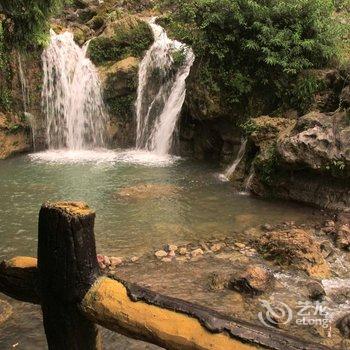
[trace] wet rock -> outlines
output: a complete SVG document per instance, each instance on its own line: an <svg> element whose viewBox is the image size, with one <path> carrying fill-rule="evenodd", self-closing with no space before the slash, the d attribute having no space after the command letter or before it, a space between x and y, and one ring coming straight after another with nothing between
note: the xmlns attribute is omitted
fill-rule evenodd
<svg viewBox="0 0 350 350"><path fill-rule="evenodd" d="M163 258L167 256L168 254L167 252L163 250L158 250L160 251L155 252L155 256L158 258Z"/></svg>
<svg viewBox="0 0 350 350"><path fill-rule="evenodd" d="M209 290L213 291L222 290L228 287L230 279L230 274L222 272L213 272L209 277L208 286Z"/></svg>
<svg viewBox="0 0 350 350"><path fill-rule="evenodd" d="M273 231L265 234L257 240L257 249L266 259L274 261L277 264L287 266L305 271L311 276L321 278L325 278L330 276L330 269L329 265L324 258L321 251L320 244L312 237L312 233L301 229L294 229L290 230Z"/></svg>
<svg viewBox="0 0 350 350"><path fill-rule="evenodd" d="M258 295L262 294L272 287L274 280L273 274L265 268L261 266L256 265L248 267L240 276L230 278L229 287L239 292L251 295Z"/></svg>
<svg viewBox="0 0 350 350"><path fill-rule="evenodd" d="M110 264L112 267L116 267L122 264L123 262L123 258L119 257L111 257L110 260Z"/></svg>
<svg viewBox="0 0 350 350"><path fill-rule="evenodd" d="M344 338L350 338L350 314L349 314L339 319L336 323L336 325L339 330L341 334Z"/></svg>
<svg viewBox="0 0 350 350"><path fill-rule="evenodd" d="M316 281L310 281L307 285L307 286L309 297L312 300L319 301L323 300L323 299L326 295L325 291L322 284L320 282Z"/></svg>
<svg viewBox="0 0 350 350"><path fill-rule="evenodd" d="M110 266L111 264L111 262L108 256L104 256L104 263L106 266Z"/></svg>
<svg viewBox="0 0 350 350"><path fill-rule="evenodd" d="M347 209L337 215L337 224L342 225L350 225L350 208L347 208Z"/></svg>
<svg viewBox="0 0 350 350"><path fill-rule="evenodd" d="M336 234L336 245L341 249L346 250L350 250L350 227L347 225L343 225L339 227Z"/></svg>

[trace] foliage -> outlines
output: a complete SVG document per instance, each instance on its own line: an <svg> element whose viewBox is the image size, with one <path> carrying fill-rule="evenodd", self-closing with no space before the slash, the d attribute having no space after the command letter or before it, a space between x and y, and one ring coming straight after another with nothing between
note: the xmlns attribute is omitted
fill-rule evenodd
<svg viewBox="0 0 350 350"><path fill-rule="evenodd" d="M242 131L245 136L248 136L255 132L259 130L259 129L256 123L251 119L247 119L245 122L240 125L240 127Z"/></svg>
<svg viewBox="0 0 350 350"><path fill-rule="evenodd" d="M173 36L191 45L200 59L198 63L201 83L216 92L220 90L225 100L224 103L232 106L238 103L247 105L251 95L257 91L269 96L268 99L272 105L280 101L280 96L285 94L291 83L296 80L299 73L306 69L324 67L336 54L336 42L339 31L332 18L334 8L331 0L187 0L163 0L163 9L169 9L168 15L161 20Z"/></svg>
<svg viewBox="0 0 350 350"><path fill-rule="evenodd" d="M262 158L259 157L255 159L254 164L256 172L261 182L269 186L273 185L274 181L278 175L279 165L279 160L276 145L271 145L269 149L266 151L266 155Z"/></svg>
<svg viewBox="0 0 350 350"><path fill-rule="evenodd" d="M301 75L291 83L289 89L283 89L284 95L280 97L289 106L299 111L303 114L307 112L314 101L314 97L316 92L321 91L324 86L324 82L311 74Z"/></svg>
<svg viewBox="0 0 350 350"><path fill-rule="evenodd" d="M331 172L331 174L335 177L341 177L345 175L346 169L346 165L344 161L340 159L336 159L338 160L334 160L331 162L325 167L327 171Z"/></svg>
<svg viewBox="0 0 350 350"><path fill-rule="evenodd" d="M186 54L184 50L185 49L180 49L172 52L172 56L173 62L175 68L181 67L184 63L186 58Z"/></svg>
<svg viewBox="0 0 350 350"><path fill-rule="evenodd" d="M4 14L5 18L3 21L4 37L6 43L11 47L18 47L25 48L35 45L42 46L47 42L49 25L48 20L66 1L62 0L1 0L0 7L0 14Z"/></svg>
<svg viewBox="0 0 350 350"><path fill-rule="evenodd" d="M9 62L9 53L6 49L4 38L4 34L2 24L0 21L0 111L9 111L11 107L11 101L12 103L11 94L9 88L8 83L11 77L11 72Z"/></svg>
<svg viewBox="0 0 350 350"><path fill-rule="evenodd" d="M132 22L132 26L129 22L125 24L126 20L116 21L115 27L113 28L114 34L110 36L101 36L94 39L90 42L88 52L92 61L97 64L102 64L109 61L118 61L128 56L133 56L138 57L142 56L145 50L148 49L153 41L153 35L149 26L146 22L140 20Z"/></svg>

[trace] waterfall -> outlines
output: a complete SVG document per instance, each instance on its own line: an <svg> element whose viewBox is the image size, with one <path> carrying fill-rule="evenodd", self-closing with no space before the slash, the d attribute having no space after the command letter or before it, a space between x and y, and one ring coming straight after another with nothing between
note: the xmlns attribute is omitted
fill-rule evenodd
<svg viewBox="0 0 350 350"><path fill-rule="evenodd" d="M250 171L246 181L244 185L245 187L245 192L248 193L250 192L252 185L253 180L255 176L255 169L253 164L250 169Z"/></svg>
<svg viewBox="0 0 350 350"><path fill-rule="evenodd" d="M233 164L228 167L225 172L225 176L228 180L232 176L235 171L237 167L240 163L245 153L247 142L247 140L242 140L240 148L236 158L233 163Z"/></svg>
<svg viewBox="0 0 350 350"><path fill-rule="evenodd" d="M164 29L155 23L155 17L149 22L155 37L154 43L147 52L140 65L138 83L137 100L135 104L137 121L137 132L136 147L139 149L145 149L160 155L165 155L169 153L177 121L185 99L186 91L186 81L195 58L194 54L191 48L177 41L169 39Z"/></svg>
<svg viewBox="0 0 350 350"><path fill-rule="evenodd" d="M28 90L27 83L26 79L24 74L22 60L21 55L18 51L18 64L19 74L21 89L22 96L23 110L25 114L26 114L28 110L29 100Z"/></svg>
<svg viewBox="0 0 350 350"><path fill-rule="evenodd" d="M58 35L51 31L51 43L44 51L42 56L44 76L42 96L43 108L47 118L46 130L49 149L60 149L79 150L99 148L105 146L105 134L108 119L105 113L97 70L90 60L86 56L88 42L82 49L73 41L73 34L67 32Z"/></svg>

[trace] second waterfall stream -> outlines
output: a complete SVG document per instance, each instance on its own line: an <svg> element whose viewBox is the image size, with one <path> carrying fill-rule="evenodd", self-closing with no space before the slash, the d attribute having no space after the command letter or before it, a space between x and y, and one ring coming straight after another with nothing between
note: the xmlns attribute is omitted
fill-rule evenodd
<svg viewBox="0 0 350 350"><path fill-rule="evenodd" d="M171 147L176 126L186 95L186 81L195 58L194 54L191 48L178 41L169 39L164 29L155 23L155 17L149 22L155 37L154 43L147 52L140 65L136 106L137 130L136 148L153 152L159 155L165 155L169 153Z"/></svg>

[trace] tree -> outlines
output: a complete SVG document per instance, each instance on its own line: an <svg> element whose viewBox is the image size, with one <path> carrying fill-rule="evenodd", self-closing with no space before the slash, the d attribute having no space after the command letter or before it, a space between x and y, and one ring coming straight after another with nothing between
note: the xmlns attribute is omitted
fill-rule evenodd
<svg viewBox="0 0 350 350"><path fill-rule="evenodd" d="M8 47L20 47L24 48L32 46L41 46L45 44L47 40L49 29L49 18L67 1L63 0L1 0L0 5L0 21L1 19L1 13L3 18L2 20L3 36L4 41Z"/></svg>

